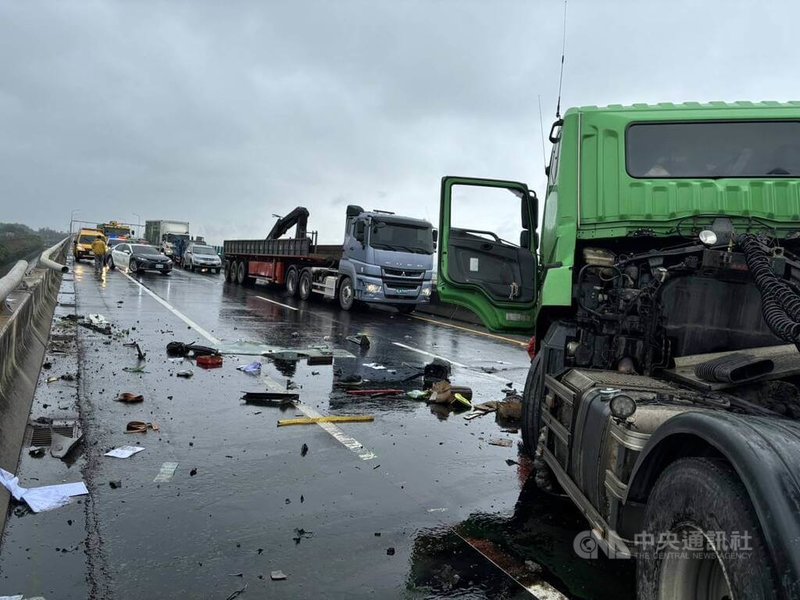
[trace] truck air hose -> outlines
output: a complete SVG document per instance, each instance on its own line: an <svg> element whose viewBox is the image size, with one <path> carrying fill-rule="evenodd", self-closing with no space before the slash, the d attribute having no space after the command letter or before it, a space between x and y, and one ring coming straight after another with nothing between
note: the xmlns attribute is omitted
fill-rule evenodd
<svg viewBox="0 0 800 600"><path fill-rule="evenodd" d="M783 340L796 344L800 347L800 297L787 282L778 277L772 269L769 256L763 243L754 234L744 234L737 237L737 242L744 254L746 262L762 299L762 311L765 321L774 334Z"/></svg>

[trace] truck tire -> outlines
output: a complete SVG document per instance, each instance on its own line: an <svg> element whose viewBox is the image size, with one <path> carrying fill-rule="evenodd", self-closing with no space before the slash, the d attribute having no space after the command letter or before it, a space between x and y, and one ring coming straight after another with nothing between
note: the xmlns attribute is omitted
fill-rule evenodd
<svg viewBox="0 0 800 600"><path fill-rule="evenodd" d="M297 269L290 267L287 273L286 278L285 284L287 293L291 297L296 297L298 290L298 282L299 278Z"/></svg>
<svg viewBox="0 0 800 600"><path fill-rule="evenodd" d="M543 388L542 362L540 353L533 360L529 369L523 394L521 431L524 451L532 457L537 449L541 426L540 405Z"/></svg>
<svg viewBox="0 0 800 600"><path fill-rule="evenodd" d="M247 278L247 265L245 261L240 261L237 263L236 276L236 280L239 285L245 285Z"/></svg>
<svg viewBox="0 0 800 600"><path fill-rule="evenodd" d="M307 270L303 270L300 275L299 282L299 295L300 299L304 301L309 299L311 295L312 285L312 281L311 272Z"/></svg>
<svg viewBox="0 0 800 600"><path fill-rule="evenodd" d="M233 283L235 279L235 262L226 260L224 268L224 277L226 281Z"/></svg>
<svg viewBox="0 0 800 600"><path fill-rule="evenodd" d="M761 530L746 490L733 469L724 460L701 457L681 458L669 465L659 477L647 502L643 533L654 536L655 545L641 547L637 561L637 597L641 600L668 600L736 598L765 599L778 597L778 588ZM700 552L685 536L692 535L702 543ZM714 543L713 547L708 544L708 539Z"/></svg>
<svg viewBox="0 0 800 600"><path fill-rule="evenodd" d="M354 291L352 281L349 277L344 277L340 283L338 297L340 306L343 310L348 311L354 306Z"/></svg>

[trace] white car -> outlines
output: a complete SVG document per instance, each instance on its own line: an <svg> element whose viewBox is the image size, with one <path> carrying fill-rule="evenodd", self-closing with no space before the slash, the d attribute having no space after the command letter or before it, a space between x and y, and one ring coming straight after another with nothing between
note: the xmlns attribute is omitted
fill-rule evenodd
<svg viewBox="0 0 800 600"><path fill-rule="evenodd" d="M216 274L220 273L222 262L219 256L214 248L208 245L195 243L190 243L184 252L183 257L183 265L185 269L190 269L194 271L197 269L208 269L209 271L213 269Z"/></svg>
<svg viewBox="0 0 800 600"><path fill-rule="evenodd" d="M127 268L130 272L135 273L146 270L152 270L157 271L164 275L169 274L173 267L173 261L166 256L160 253L158 249L152 246L144 244L140 244L120 243L113 247L108 263L109 269L120 268Z"/></svg>

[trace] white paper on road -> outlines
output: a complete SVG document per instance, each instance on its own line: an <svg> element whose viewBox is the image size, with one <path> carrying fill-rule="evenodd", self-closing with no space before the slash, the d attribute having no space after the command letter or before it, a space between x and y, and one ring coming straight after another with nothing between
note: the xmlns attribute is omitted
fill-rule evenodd
<svg viewBox="0 0 800 600"><path fill-rule="evenodd" d="M26 502L33 512L41 512L54 509L68 504L72 496L88 494L88 490L83 482L53 485L34 488L25 488L19 485L18 477L0 468L0 482L11 494L17 500L22 500Z"/></svg>
<svg viewBox="0 0 800 600"><path fill-rule="evenodd" d="M170 481L174 474L178 466L178 462L164 462L161 467L159 472L153 481L156 482L166 482Z"/></svg>
<svg viewBox="0 0 800 600"><path fill-rule="evenodd" d="M387 369L387 367L379 364L377 363L363 363L363 366L371 368L377 370L383 370Z"/></svg>
<svg viewBox="0 0 800 600"><path fill-rule="evenodd" d="M144 447L132 446L125 446L113 449L104 455L107 456L124 459L144 450Z"/></svg>

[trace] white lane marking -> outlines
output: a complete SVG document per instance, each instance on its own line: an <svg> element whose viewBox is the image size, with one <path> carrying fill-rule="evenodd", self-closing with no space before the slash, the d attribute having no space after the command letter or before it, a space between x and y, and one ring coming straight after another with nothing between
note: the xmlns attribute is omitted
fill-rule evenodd
<svg viewBox="0 0 800 600"><path fill-rule="evenodd" d="M343 445L358 456L362 460L366 461L371 460L377 457L375 453L365 449L363 445L355 439L349 436L335 424L329 423L318 423L318 425ZM309 418L318 418L323 416L314 409L301 403L299 403L295 406Z"/></svg>
<svg viewBox="0 0 800 600"><path fill-rule="evenodd" d="M455 366L469 370L474 374L478 376L498 381L506 384L510 382L516 386L521 385L509 378L505 378L489 373L477 370L467 365L455 361L443 356L432 353L398 342L391 342L396 346L401 347L410 351L445 361Z"/></svg>
<svg viewBox="0 0 800 600"><path fill-rule="evenodd" d="M119 269L118 272L140 287L155 300L197 332L204 337L210 342L215 345L219 345L221 341L171 305L144 285Z"/></svg>
<svg viewBox="0 0 800 600"><path fill-rule="evenodd" d="M161 467L159 472L154 479L153 482L159 483L160 482L167 482L171 480L178 466L178 462L164 462Z"/></svg>
<svg viewBox="0 0 800 600"><path fill-rule="evenodd" d="M258 299L277 305L294 311L298 311L299 309L295 307L288 305L260 296L254 296Z"/></svg>
<svg viewBox="0 0 800 600"><path fill-rule="evenodd" d="M361 443L346 434L336 425L329 423L317 423L321 428L327 432L335 439L357 455L363 460L370 460L377 457L374 453L365 449ZM220 341L179 311L166 301L148 288L122 271L118 271L123 275L140 287L154 299L163 306L195 330L213 344L220 345ZM307 416L311 418L318 418L323 416L312 408L302 404L296 406Z"/></svg>

